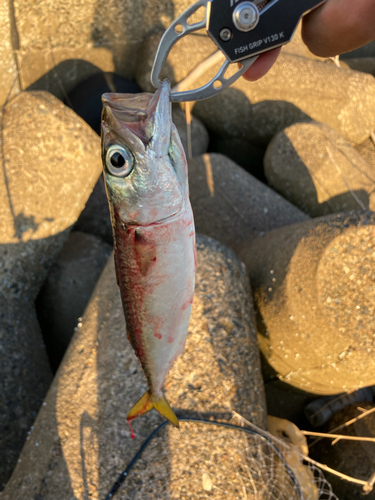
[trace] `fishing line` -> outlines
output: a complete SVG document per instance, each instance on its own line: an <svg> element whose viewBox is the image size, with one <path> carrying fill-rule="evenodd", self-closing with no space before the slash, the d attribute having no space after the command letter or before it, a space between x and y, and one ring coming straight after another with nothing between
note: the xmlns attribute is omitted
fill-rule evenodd
<svg viewBox="0 0 375 500"><path fill-rule="evenodd" d="M69 107L74 111L74 108L70 99L67 92L66 91L56 69L57 66L56 61L54 55L51 37L48 38L49 44L49 53L52 63L52 67L51 71L53 71L54 76L63 95Z"/></svg>
<svg viewBox="0 0 375 500"><path fill-rule="evenodd" d="M298 482L292 470L286 461L283 455L279 449L270 438L254 430L223 422L211 421L199 418L191 417L178 418L180 422L193 422L227 428L234 430L238 430L259 437L264 442L271 446L285 467L298 493L299 498L303 500L303 496ZM148 446L152 440L169 422L166 421L161 424L149 435L127 467L120 475L112 487L105 499L106 500L111 500L117 492L128 476L130 472L144 451Z"/></svg>

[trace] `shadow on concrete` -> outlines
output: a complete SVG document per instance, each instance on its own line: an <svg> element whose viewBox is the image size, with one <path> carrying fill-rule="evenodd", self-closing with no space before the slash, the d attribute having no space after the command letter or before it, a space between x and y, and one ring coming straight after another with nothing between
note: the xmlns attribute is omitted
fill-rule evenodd
<svg viewBox="0 0 375 500"><path fill-rule="evenodd" d="M352 210L369 210L370 199L369 194L365 189L352 189L353 177L354 181L362 179L362 184L366 183L370 192L375 189L375 175L371 170L364 172L346 157L345 151L339 151L346 163L350 163L351 167L350 174L356 173L350 177L346 174L348 168L345 164L341 165L335 163L331 171L328 166L324 169L317 164L313 166L314 170L312 174L286 134L282 132L278 137L284 149L284 156L278 169L276 186L271 186L277 191L278 186L283 187L278 191L282 195L288 191L288 200L296 206L312 217L317 217ZM294 176L289 166L285 164L285 150L290 154L291 161L296 167ZM339 180L341 188L345 191L334 196L330 196L330 192L339 190L332 180L332 175ZM318 198L317 186L320 192L320 197L324 196L325 201L320 202ZM282 164L287 168L287 172L281 172Z"/></svg>

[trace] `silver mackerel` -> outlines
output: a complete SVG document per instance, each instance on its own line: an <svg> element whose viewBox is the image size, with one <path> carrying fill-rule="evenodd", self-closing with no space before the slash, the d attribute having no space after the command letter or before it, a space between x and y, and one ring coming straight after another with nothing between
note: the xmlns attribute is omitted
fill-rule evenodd
<svg viewBox="0 0 375 500"><path fill-rule="evenodd" d="M166 376L174 362L184 349L193 300L196 259L194 220L189 199L187 164L184 151L176 129L171 120L170 85L166 80L156 94L103 94L102 137L102 155L106 188L111 214L115 246L115 264L126 320L128 337L135 352L141 363L148 383L149 389L128 413L128 421L154 408L178 427L178 420L163 395L162 388Z"/></svg>

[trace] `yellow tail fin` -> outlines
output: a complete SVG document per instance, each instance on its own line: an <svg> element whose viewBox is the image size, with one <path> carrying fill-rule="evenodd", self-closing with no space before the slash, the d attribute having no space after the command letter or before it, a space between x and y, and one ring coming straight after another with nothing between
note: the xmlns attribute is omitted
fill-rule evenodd
<svg viewBox="0 0 375 500"><path fill-rule="evenodd" d="M165 397L163 396L156 400L152 401L148 390L138 401L129 412L127 416L127 421L134 419L140 415L144 414L154 408L163 416L167 418L174 426L179 427L179 422L177 418Z"/></svg>
<svg viewBox="0 0 375 500"><path fill-rule="evenodd" d="M167 400L163 395L162 397L157 400L154 404L155 409L163 416L167 418L174 426L179 427L179 422L177 418L169 404Z"/></svg>

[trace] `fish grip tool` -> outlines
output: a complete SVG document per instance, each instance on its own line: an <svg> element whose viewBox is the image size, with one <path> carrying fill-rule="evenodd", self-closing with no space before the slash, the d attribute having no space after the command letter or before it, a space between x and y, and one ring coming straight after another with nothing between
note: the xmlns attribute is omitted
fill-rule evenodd
<svg viewBox="0 0 375 500"><path fill-rule="evenodd" d="M231 85L250 68L259 55L286 44L290 42L302 16L325 2L327 0L218 0L198 0L175 20L166 31L161 39L155 59L151 75L151 81L155 88L159 88L161 84L159 77L165 62L172 47L183 37L194 32L204 29L226 58L221 68L212 80L202 87L193 90L171 93L171 102L195 101L203 100L214 96ZM205 18L198 22L189 24L189 20L202 6L205 10ZM241 63L238 71L226 78L228 68L231 63Z"/></svg>

